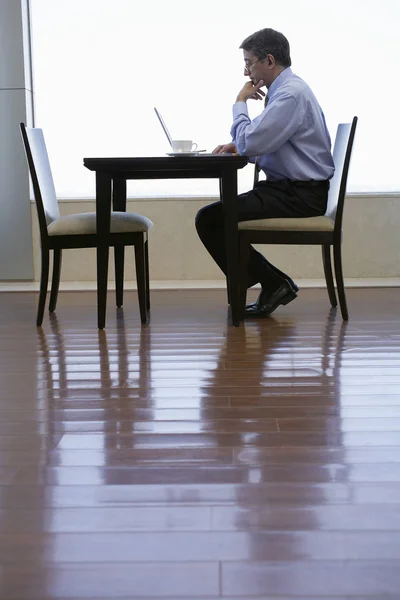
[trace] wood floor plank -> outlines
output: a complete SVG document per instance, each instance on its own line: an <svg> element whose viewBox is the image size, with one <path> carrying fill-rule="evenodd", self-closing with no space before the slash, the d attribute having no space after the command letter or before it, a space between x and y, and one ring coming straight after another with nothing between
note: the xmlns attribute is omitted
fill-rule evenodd
<svg viewBox="0 0 400 600"><path fill-rule="evenodd" d="M400 561L400 532L354 531L299 531L280 532L222 531L195 532L181 531L101 532L95 533L82 531L69 533L0 534L0 558L2 565L13 566L36 563L47 565L95 563L115 564L126 563L178 562L237 561L249 562L266 561L294 561L309 560L317 564L322 561L340 562L345 561Z"/></svg>
<svg viewBox="0 0 400 600"><path fill-rule="evenodd" d="M361 561L353 562L346 561L313 563L299 562L282 562L273 564L259 563L241 563L231 562L223 565L223 594L246 593L250 596L257 596L263 594L266 590L278 594L296 595L300 589L311 597L318 597L325 593L327 589L334 594L342 594L351 596L355 594L380 594L384 597L395 598L400 588L399 562L384 562L378 561L374 564Z"/></svg>

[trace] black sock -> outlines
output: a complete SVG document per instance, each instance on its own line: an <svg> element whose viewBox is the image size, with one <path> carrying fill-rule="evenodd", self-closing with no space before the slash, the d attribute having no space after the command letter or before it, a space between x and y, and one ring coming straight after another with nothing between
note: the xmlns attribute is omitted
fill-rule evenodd
<svg viewBox="0 0 400 600"><path fill-rule="evenodd" d="M293 287L295 284L292 278L291 278L286 274L278 269L275 265L273 265L270 263L268 263L274 272L282 278L287 280L291 285Z"/></svg>
<svg viewBox="0 0 400 600"><path fill-rule="evenodd" d="M272 269L268 268L269 269L265 269L265 273L264 273L262 278L260 278L260 282L263 290L268 290L268 292L274 292L287 280L281 276Z"/></svg>

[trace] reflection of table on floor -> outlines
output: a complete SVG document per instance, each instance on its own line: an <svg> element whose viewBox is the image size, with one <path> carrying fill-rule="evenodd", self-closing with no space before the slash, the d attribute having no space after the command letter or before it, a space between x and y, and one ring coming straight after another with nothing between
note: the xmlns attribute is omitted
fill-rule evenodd
<svg viewBox="0 0 400 600"><path fill-rule="evenodd" d="M96 173L96 197L97 231L99 235L99 243L97 247L97 277L98 323L100 329L104 328L105 323L108 266L111 202L113 198L113 210L126 211L126 180L139 179L219 178L220 182L221 199L224 207L226 247L228 270L227 282L231 305L232 321L234 325L239 326L240 285L238 263L237 198L237 171L247 164L248 158L237 155L213 155L204 156L199 155L188 157L145 157L123 158L84 158L84 166Z"/></svg>

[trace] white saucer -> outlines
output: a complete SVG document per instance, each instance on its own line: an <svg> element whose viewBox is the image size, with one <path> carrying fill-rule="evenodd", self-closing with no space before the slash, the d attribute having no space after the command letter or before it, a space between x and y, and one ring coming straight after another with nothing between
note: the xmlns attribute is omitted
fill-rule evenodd
<svg viewBox="0 0 400 600"><path fill-rule="evenodd" d="M169 156L175 157L180 156L185 156L185 157L189 156L193 156L203 152L206 152L206 150L194 150L196 151L184 152L173 153L175 152L167 153L165 153Z"/></svg>

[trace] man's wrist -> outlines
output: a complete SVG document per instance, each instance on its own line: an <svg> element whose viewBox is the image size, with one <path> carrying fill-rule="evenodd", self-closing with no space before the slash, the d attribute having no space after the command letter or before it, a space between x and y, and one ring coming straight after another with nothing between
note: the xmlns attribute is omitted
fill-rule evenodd
<svg viewBox="0 0 400 600"><path fill-rule="evenodd" d="M236 102L246 102L247 98L242 96L239 94L237 97Z"/></svg>

